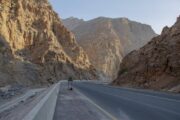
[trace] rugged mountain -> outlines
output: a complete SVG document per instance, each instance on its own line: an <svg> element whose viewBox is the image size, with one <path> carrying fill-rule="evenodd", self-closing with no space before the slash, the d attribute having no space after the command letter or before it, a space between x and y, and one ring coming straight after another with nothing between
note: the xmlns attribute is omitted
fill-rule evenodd
<svg viewBox="0 0 180 120"><path fill-rule="evenodd" d="M68 26L71 31L75 34L77 41L84 49L87 53L90 59L90 60L93 64L98 70L103 72L107 77L111 79L115 79L117 77L118 69L119 71L119 66L123 57L133 50L137 49L143 46L144 45L156 35L155 33L150 26L129 20L126 18L120 18L114 19L102 17L100 17L89 21L84 21L83 23L79 24L75 27L69 27L70 26L75 23L67 20L64 20L65 26L66 26L68 22Z"/></svg>
<svg viewBox="0 0 180 120"><path fill-rule="evenodd" d="M75 39L72 33L67 30L62 23L58 16L53 10L47 0L1 0L0 3L0 56L0 86L12 83L28 84L53 82L56 80L67 79L67 77L72 76L79 79L82 78L91 78L95 77L94 69L90 63L87 56L81 47L77 44Z"/></svg>
<svg viewBox="0 0 180 120"><path fill-rule="evenodd" d="M154 38L150 42L140 49L136 51L134 51L127 55L123 60L120 66L120 69L118 78L112 82L115 85L127 86L136 87L147 88L151 89L162 90L161 89L174 91L179 92L180 92L180 17L179 17L176 22L171 28L165 27L163 30L161 35Z"/></svg>

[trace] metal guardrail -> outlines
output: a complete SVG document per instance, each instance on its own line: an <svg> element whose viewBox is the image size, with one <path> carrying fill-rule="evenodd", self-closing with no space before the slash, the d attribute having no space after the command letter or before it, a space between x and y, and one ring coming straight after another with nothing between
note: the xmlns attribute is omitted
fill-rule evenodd
<svg viewBox="0 0 180 120"><path fill-rule="evenodd" d="M53 118L55 110L57 99L60 87L60 85L62 81L54 85L50 91L48 93L34 108L25 116L23 120L53 120Z"/></svg>

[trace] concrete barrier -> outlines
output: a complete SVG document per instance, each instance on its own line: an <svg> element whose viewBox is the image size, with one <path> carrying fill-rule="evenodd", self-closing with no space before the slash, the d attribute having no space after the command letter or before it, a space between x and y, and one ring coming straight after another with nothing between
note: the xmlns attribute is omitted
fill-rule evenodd
<svg viewBox="0 0 180 120"><path fill-rule="evenodd" d="M61 82L60 82L56 84L55 84L45 97L29 112L31 113L29 113L25 116L23 120L53 120L53 116L55 111L56 103L58 95Z"/></svg>

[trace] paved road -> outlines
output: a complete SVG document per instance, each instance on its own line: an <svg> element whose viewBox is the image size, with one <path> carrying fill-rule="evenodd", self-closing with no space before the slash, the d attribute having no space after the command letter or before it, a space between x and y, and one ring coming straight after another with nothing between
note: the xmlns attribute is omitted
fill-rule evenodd
<svg viewBox="0 0 180 120"><path fill-rule="evenodd" d="M111 118L88 100L88 98L81 94L76 90L74 89L73 91L67 90L67 83L65 82L60 85L60 90L59 92L56 106L53 120L111 120Z"/></svg>
<svg viewBox="0 0 180 120"><path fill-rule="evenodd" d="M127 89L114 87L110 87L106 85L102 85L84 82L84 83L77 82L74 85L78 90L89 98L102 108L112 115L113 116L118 120L180 120L180 95L171 94L156 92L139 90Z"/></svg>

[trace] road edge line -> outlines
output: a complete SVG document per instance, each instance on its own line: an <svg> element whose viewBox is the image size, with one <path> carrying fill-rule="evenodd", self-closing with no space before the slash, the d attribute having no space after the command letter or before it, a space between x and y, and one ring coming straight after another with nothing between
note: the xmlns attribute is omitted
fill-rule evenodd
<svg viewBox="0 0 180 120"><path fill-rule="evenodd" d="M112 119L113 120L118 120L118 119L109 113L101 107L95 103L95 102L91 100L85 95L76 88L75 89L80 95L84 96L87 100L101 111L106 115Z"/></svg>

